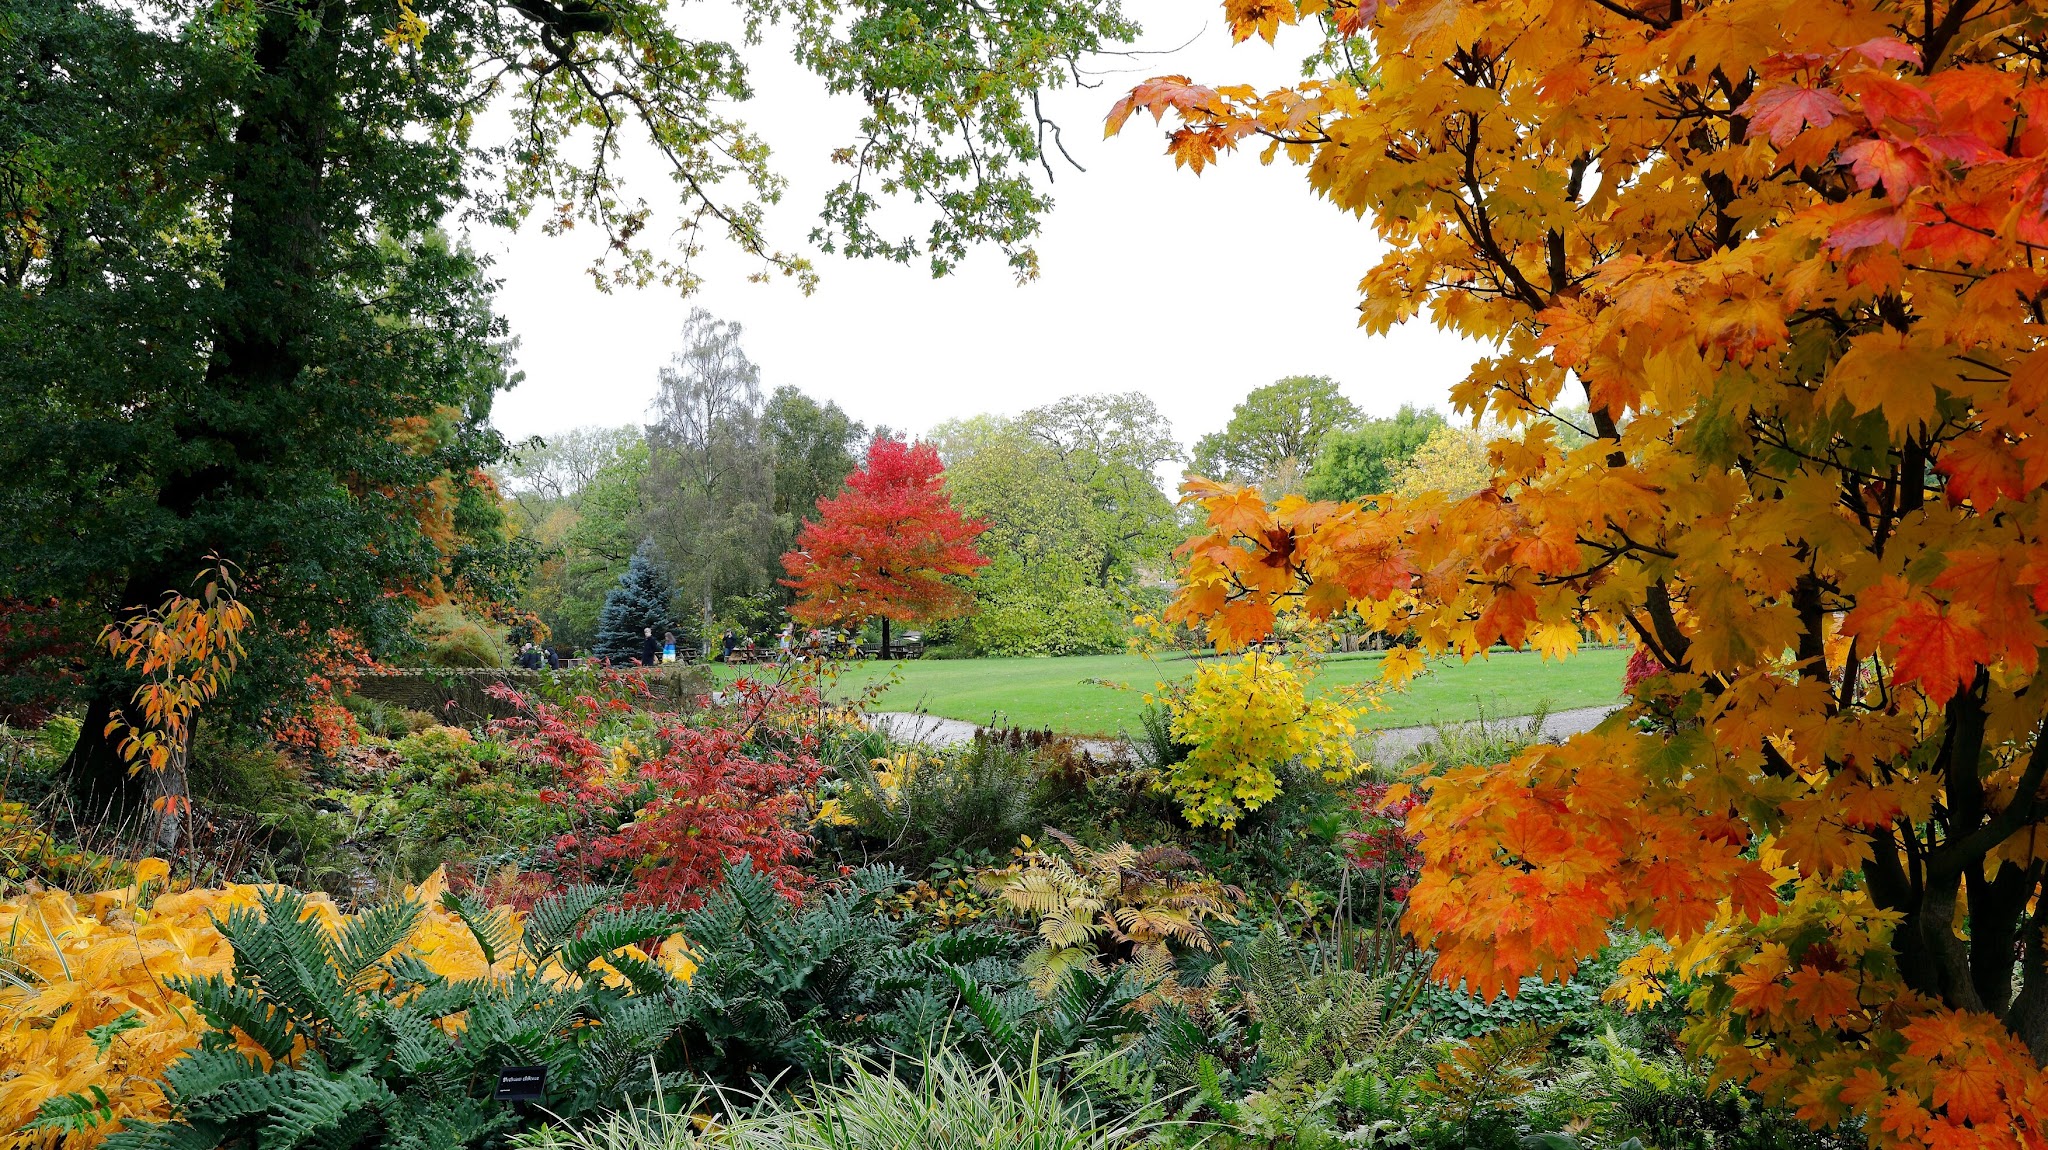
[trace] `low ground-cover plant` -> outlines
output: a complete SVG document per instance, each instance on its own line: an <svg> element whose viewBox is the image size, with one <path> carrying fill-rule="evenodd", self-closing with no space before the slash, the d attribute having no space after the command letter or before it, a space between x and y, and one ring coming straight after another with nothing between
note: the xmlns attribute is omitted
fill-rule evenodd
<svg viewBox="0 0 2048 1150"><path fill-rule="evenodd" d="M769 1097L738 1119L713 1125L691 1110L633 1109L580 1126L550 1126L520 1136L515 1143L524 1150L1118 1150L1143 1144L1157 1124L1098 1116L1084 1092L1063 1084L1041 1063L1019 1069L978 1061L952 1048L935 1043L918 1056L894 1062L855 1062L842 1080L819 1084L791 1097Z"/></svg>

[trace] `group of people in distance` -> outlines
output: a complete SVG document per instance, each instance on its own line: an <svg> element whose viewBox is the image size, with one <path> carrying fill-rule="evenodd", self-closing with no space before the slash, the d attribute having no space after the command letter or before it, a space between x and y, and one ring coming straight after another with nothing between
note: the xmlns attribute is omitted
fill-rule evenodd
<svg viewBox="0 0 2048 1150"><path fill-rule="evenodd" d="M665 632L658 641L651 626L643 629L643 641L638 663L646 666L679 661L674 632ZM756 647L752 636L742 637L729 628L720 637L720 656L723 661L734 662L740 653L745 652L750 662ZM778 657L785 660L792 654L795 644L793 624L785 623L778 638Z"/></svg>
<svg viewBox="0 0 2048 1150"><path fill-rule="evenodd" d="M559 669L562 664L562 660L556 648L551 644L544 647L529 641L522 644L516 658L516 665L526 670Z"/></svg>
<svg viewBox="0 0 2048 1150"><path fill-rule="evenodd" d="M644 627L639 655L633 662L637 665L649 666L680 661L675 633L667 630L657 639L654 627ZM829 638L822 632L812 630L800 641L792 624L785 623L777 638L777 659L786 660L797 654L800 643L807 653L818 653L827 647ZM553 644L543 645L529 641L522 644L516 656L516 666L526 670L560 669L565 661ZM719 656L725 662L751 662L758 660L759 652L754 639L727 628L720 637Z"/></svg>

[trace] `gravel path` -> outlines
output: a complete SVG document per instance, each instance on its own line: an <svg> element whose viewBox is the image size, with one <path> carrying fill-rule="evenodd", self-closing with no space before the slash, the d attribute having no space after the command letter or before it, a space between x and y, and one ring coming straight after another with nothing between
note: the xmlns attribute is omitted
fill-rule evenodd
<svg viewBox="0 0 2048 1150"><path fill-rule="evenodd" d="M868 719L897 739L936 748L956 746L970 741L977 727L974 723L920 713L902 712L877 712L868 714ZM1554 712L1547 716L1543 725L1544 735L1559 738L1591 729L1611 711L1613 707L1592 707ZM1435 736L1436 728L1431 726L1386 729L1378 732L1377 747L1378 757L1392 759ZM1098 756L1114 755L1117 739L1084 739L1081 746ZM1526 723L1526 719L1505 719L1505 723Z"/></svg>

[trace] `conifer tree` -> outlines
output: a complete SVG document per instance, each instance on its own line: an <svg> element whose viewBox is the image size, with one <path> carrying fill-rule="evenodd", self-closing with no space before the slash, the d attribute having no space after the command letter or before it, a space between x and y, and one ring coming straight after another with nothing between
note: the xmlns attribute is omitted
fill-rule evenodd
<svg viewBox="0 0 2048 1150"><path fill-rule="evenodd" d="M593 654L619 663L636 659L641 653L645 628L653 628L657 637L673 628L671 605L672 590L668 577L654 562L649 543L643 543L633 556L618 585L608 593L599 617Z"/></svg>

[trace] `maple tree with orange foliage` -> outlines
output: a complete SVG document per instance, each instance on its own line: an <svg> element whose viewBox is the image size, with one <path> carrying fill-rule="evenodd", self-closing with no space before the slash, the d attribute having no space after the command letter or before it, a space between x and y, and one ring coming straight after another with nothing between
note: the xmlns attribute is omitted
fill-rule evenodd
<svg viewBox="0 0 2048 1150"><path fill-rule="evenodd" d="M1309 80L1271 92L1164 77L1139 84L1110 114L1112 134L1140 111L1164 120L1175 162L1197 170L1248 144L1303 166L1317 195L1372 224L1387 251L1363 279L1362 324L1375 332L1420 314L1496 348L1453 391L1461 412L1510 429L1492 444L1493 481L1476 495L1319 504L1197 481L1208 529L1189 543L1175 617L1203 624L1226 649L1263 638L1279 613L1356 612L1432 652L1479 656L1497 642L1566 657L1586 637L1629 637L1653 662L1621 712L1594 730L1492 767L1452 765L1427 780L1411 822L1423 859L1404 925L1435 951L1437 977L1497 995L1527 976L1566 977L1623 923L1667 940L1630 964L1652 996L1676 976L1696 981L1688 1042L1727 1074L1820 1124L1857 1115L1877 1145L2048 1146L2047 711L2037 679L2048 601L2048 277L2048 55L2038 3L1731 0L1229 0L1234 37L1318 36ZM1549 417L1583 399L1589 445L1561 450Z"/></svg>
<svg viewBox="0 0 2048 1150"><path fill-rule="evenodd" d="M879 435L870 445L864 466L849 475L840 494L818 501L819 519L802 525L794 549L781 558L789 577L781 581L797 594L789 612L795 619L816 625L859 625L879 616L883 623L883 649L889 649L889 623L954 618L966 612L972 601L965 590L946 580L948 576L970 576L989 562L974 547L987 525L981 521L965 519L954 506L942 483L943 464L934 446Z"/></svg>

